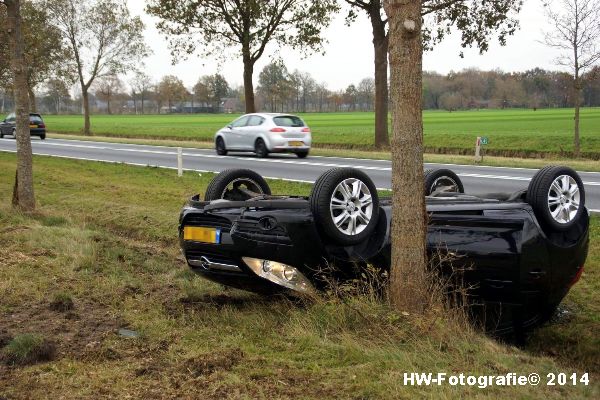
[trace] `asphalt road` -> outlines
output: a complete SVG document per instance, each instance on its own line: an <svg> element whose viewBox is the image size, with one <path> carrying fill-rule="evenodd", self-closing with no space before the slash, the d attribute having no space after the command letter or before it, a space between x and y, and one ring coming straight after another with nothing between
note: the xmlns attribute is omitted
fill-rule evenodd
<svg viewBox="0 0 600 400"><path fill-rule="evenodd" d="M366 172L380 189L391 189L391 161L312 156L301 160L294 155L275 155L262 159L250 154L239 153L226 156L217 156L213 150L183 148L183 169L204 172L217 172L231 168L250 168L269 178L278 178L295 181L313 182L325 171L334 167L351 167L358 168ZM153 166L172 168L177 168L177 149L172 147L51 139L43 141L33 138L32 143L34 154L88 160L110 162L120 162L134 165ZM459 165L451 164L426 164L426 168L444 167L452 169L461 177L467 193L478 194L501 192L510 192L527 188L528 182L537 170L532 169ZM600 173L580 172L586 191L586 205L595 212L600 212ZM14 139L0 139L0 151L15 152L16 148Z"/></svg>

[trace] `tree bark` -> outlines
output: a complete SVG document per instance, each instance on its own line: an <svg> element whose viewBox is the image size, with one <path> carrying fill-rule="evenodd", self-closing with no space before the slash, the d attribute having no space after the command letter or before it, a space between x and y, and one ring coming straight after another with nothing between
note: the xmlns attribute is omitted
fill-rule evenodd
<svg viewBox="0 0 600 400"><path fill-rule="evenodd" d="M30 112L35 113L37 113L37 107L35 93L32 88L28 85L29 106L29 108Z"/></svg>
<svg viewBox="0 0 600 400"><path fill-rule="evenodd" d="M31 211L35 209L35 200L33 184L32 152L29 128L29 102L27 78L21 27L20 0L4 0L7 9L9 45L11 56L11 67L13 75L13 79L16 114L17 169L12 201L12 205L26 211Z"/></svg>
<svg viewBox="0 0 600 400"><path fill-rule="evenodd" d="M426 238L427 226L424 194L422 100L422 73L421 0L385 0L384 7L389 20L392 112L392 189L393 193L392 238L392 258L390 292L390 300L397 309L415 313L422 313L427 293L426 266Z"/></svg>
<svg viewBox="0 0 600 400"><path fill-rule="evenodd" d="M575 93L574 104L575 108L574 123L574 155L576 158L580 157L580 116L581 98L582 86L578 74L576 74L575 81Z"/></svg>
<svg viewBox="0 0 600 400"><path fill-rule="evenodd" d="M88 89L84 86L82 86L82 98L84 110L84 135L91 135L90 111L89 100L89 96Z"/></svg>
<svg viewBox="0 0 600 400"><path fill-rule="evenodd" d="M374 20L376 17L372 16L373 34L375 73L375 147L379 149L389 147L390 143L388 129L388 101L389 97L388 88L388 37L385 31L385 26L378 12L377 17L380 21Z"/></svg>
<svg viewBox="0 0 600 400"><path fill-rule="evenodd" d="M244 67L243 76L244 82L245 104L246 113L256 113L255 103L253 83L253 76L254 62L251 57L249 49L243 49L243 63Z"/></svg>

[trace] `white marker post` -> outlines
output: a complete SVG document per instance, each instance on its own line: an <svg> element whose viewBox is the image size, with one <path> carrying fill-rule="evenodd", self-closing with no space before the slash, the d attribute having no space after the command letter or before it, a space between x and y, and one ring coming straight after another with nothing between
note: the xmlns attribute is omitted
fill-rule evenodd
<svg viewBox="0 0 600 400"><path fill-rule="evenodd" d="M177 155L178 173L178 177L182 177L183 173L183 158L182 149L183 148L179 147L177 149Z"/></svg>
<svg viewBox="0 0 600 400"><path fill-rule="evenodd" d="M481 162L483 158L481 154L481 137L477 137L475 151L475 156L474 161L477 162Z"/></svg>

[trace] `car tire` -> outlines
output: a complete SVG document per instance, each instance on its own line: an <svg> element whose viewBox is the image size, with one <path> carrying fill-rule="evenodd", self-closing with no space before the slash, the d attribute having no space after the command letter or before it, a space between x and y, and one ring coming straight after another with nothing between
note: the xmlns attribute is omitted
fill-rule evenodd
<svg viewBox="0 0 600 400"><path fill-rule="evenodd" d="M583 183L579 175L572 168L561 166L547 166L536 173L530 182L526 196L526 200L532 208L540 224L556 231L567 231L579 222L580 217L585 213L585 191Z"/></svg>
<svg viewBox="0 0 600 400"><path fill-rule="evenodd" d="M377 190L372 180L362 171L352 168L335 168L326 172L318 178L313 187L309 200L311 210L317 226L326 237L341 245L354 245L366 240L374 231L379 219L379 202Z"/></svg>
<svg viewBox="0 0 600 400"><path fill-rule="evenodd" d="M4 134L1 130L0 128L0 139L3 138L4 138Z"/></svg>
<svg viewBox="0 0 600 400"><path fill-rule="evenodd" d="M430 169L425 171L424 178L425 195L428 196L436 191L445 187L450 188L445 191L456 193L464 193L464 187L460 178L452 171L448 169Z"/></svg>
<svg viewBox="0 0 600 400"><path fill-rule="evenodd" d="M222 137L218 137L216 140L215 145L216 154L224 156L227 155L228 151L227 151L225 143L223 138Z"/></svg>
<svg viewBox="0 0 600 400"><path fill-rule="evenodd" d="M41 140L45 140L46 138L46 134L41 134L40 137Z"/></svg>
<svg viewBox="0 0 600 400"><path fill-rule="evenodd" d="M263 158L268 157L269 153L268 149L263 139L260 138L256 140L255 145L255 152L257 156Z"/></svg>
<svg viewBox="0 0 600 400"><path fill-rule="evenodd" d="M233 200L247 200L251 197L244 193L239 191L240 188L248 190L259 194L270 195L271 191L269 186L265 179L257 173L251 170L245 169L229 169L221 172L214 177L209 184L205 193L204 200L211 201L220 199Z"/></svg>
<svg viewBox="0 0 600 400"><path fill-rule="evenodd" d="M15 140L16 138L16 128L13 128L12 131L12 135Z"/></svg>
<svg viewBox="0 0 600 400"><path fill-rule="evenodd" d="M309 151L305 151L301 152L297 152L296 154L298 158L303 159L307 157L309 153Z"/></svg>

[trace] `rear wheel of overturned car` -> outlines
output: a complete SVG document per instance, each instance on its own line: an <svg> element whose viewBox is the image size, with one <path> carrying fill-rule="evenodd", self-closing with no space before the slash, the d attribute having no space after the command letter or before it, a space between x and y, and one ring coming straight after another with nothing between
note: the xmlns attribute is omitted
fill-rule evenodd
<svg viewBox="0 0 600 400"><path fill-rule="evenodd" d="M372 234L376 227L379 218L379 201L377 191L373 182L364 172L351 168L334 168L321 175L314 185L310 197L310 207L318 227L329 238L340 245L353 245L365 240Z"/></svg>
<svg viewBox="0 0 600 400"><path fill-rule="evenodd" d="M222 137L218 137L216 140L215 145L216 153L219 155L223 155L223 156L227 155L228 151L227 151L225 143Z"/></svg>
<svg viewBox="0 0 600 400"><path fill-rule="evenodd" d="M452 171L448 169L430 169L425 171L424 175L425 189L425 195L428 196L437 191L460 193L464 193L464 187L462 182L458 176Z"/></svg>
<svg viewBox="0 0 600 400"><path fill-rule="evenodd" d="M267 147L263 139L260 138L256 140L255 145L255 152L258 157L264 158L268 156L269 152Z"/></svg>
<svg viewBox="0 0 600 400"><path fill-rule="evenodd" d="M548 166L537 172L531 180L527 191L526 200L531 206L540 223L556 231L564 231L568 230L578 223L585 210L585 192L583 182L577 173L572 168L561 166Z"/></svg>
<svg viewBox="0 0 600 400"><path fill-rule="evenodd" d="M242 169L229 169L221 172L215 176L209 184L206 191L204 201L211 201L221 199L236 201L245 201L257 195L270 195L271 191L268 184L262 176L252 170Z"/></svg>

